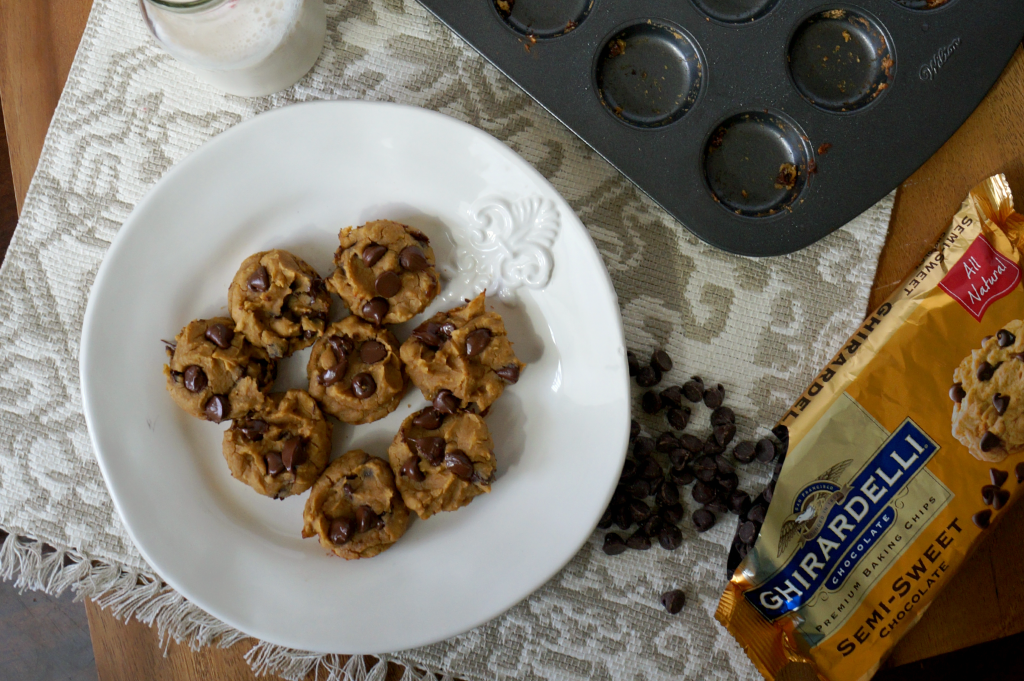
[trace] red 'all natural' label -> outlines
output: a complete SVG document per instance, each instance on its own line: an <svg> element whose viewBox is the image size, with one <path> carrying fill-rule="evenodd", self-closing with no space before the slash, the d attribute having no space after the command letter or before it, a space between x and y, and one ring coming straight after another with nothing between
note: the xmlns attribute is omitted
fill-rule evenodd
<svg viewBox="0 0 1024 681"><path fill-rule="evenodd" d="M1021 280L1021 271L1018 265L995 250L984 236L978 236L964 255L939 283L940 287L954 299L977 320L981 321L988 307L996 301L1012 292Z"/></svg>

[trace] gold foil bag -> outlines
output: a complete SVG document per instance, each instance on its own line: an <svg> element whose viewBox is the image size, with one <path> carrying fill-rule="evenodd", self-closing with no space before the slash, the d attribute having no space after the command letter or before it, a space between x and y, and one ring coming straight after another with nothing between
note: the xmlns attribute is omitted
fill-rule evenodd
<svg viewBox="0 0 1024 681"><path fill-rule="evenodd" d="M1024 473L1024 289L1021 280L1024 217L1016 213L1005 178L997 175L972 190L944 236L904 285L866 320L779 422L789 432L789 449L756 544L737 569L721 599L716 617L736 637L765 678L774 679L789 662L808 662L820 678L835 681L868 680L898 641L916 622L980 540L1022 494Z"/></svg>

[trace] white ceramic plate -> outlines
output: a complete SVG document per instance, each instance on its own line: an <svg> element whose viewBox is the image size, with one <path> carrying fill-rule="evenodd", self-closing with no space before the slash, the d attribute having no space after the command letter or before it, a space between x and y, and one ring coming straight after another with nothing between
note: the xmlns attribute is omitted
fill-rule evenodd
<svg viewBox="0 0 1024 681"><path fill-rule="evenodd" d="M164 580L198 606L244 632L270 642L316 652L381 653L430 644L488 621L530 594L558 571L587 539L613 492L624 456L629 429L629 389L621 322L611 281L584 226L546 180L510 149L474 127L426 110L366 102L331 102L293 106L256 117L215 138L172 169L135 208L101 264L86 311L80 355L85 416L100 466L122 520L142 554ZM191 319L227 314L226 293L237 266L251 253L272 248L288 248L327 276L340 228L381 217L414 225L430 236L446 286L425 314L447 308L486 284L490 306L502 313L518 356L529 364L519 383L508 388L487 417L496 445L499 477L492 491L462 510L411 523L408 533L390 550L370 560L343 561L300 534L304 495L279 502L261 496L231 477L221 454L222 426L200 421L179 411L166 392L161 367L166 360L160 339L170 339ZM426 402L412 385L400 408L386 419L356 428L335 422L334 456L357 446L381 458L403 419ZM275 390L302 387L308 350L284 361ZM424 315L396 330L401 341ZM334 318L344 315L342 302L334 297ZM501 290L512 304L489 294Z"/></svg>

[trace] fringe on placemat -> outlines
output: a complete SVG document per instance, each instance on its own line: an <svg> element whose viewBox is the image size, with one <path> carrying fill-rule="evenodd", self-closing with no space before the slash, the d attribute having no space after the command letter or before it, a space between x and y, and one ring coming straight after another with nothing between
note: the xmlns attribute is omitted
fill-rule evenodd
<svg viewBox="0 0 1024 681"><path fill-rule="evenodd" d="M152 574L90 559L79 551L49 544L34 539L8 534L0 529L0 579L14 582L15 589L38 591L57 597L69 589L75 594L75 602L91 599L121 622L134 618L146 625L156 627L161 648L166 656L171 641L187 645L194 651L210 645L227 648L242 641L253 639L210 615L187 600ZM405 670L400 681L454 681L452 676L439 671L415 669L398 658L383 656L377 659L360 656L325 655L291 649L258 640L244 657L256 676L275 675L290 681L300 681L316 670L318 681L385 681L389 662L402 666Z"/></svg>

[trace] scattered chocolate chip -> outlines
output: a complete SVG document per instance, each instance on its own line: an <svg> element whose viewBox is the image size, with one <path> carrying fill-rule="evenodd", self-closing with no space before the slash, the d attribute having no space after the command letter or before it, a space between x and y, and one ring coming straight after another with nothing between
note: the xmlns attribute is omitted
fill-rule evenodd
<svg viewBox="0 0 1024 681"><path fill-rule="evenodd" d="M652 387L661 381L661 374L657 369L651 366L645 366L639 370L636 376L636 381L639 386L645 388Z"/></svg>
<svg viewBox="0 0 1024 681"><path fill-rule="evenodd" d="M698 532L704 532L712 528L716 519L714 513L706 509L702 508L694 512L692 518Z"/></svg>
<svg viewBox="0 0 1024 681"><path fill-rule="evenodd" d="M698 377L693 377L690 381L686 382L681 388L683 396L690 402L696 403L701 401L704 393L704 388L702 380Z"/></svg>
<svg viewBox="0 0 1024 681"><path fill-rule="evenodd" d="M448 471L457 477L465 481L469 481L472 477L474 472L473 464L464 451L456 449L444 455L444 464Z"/></svg>
<svg viewBox="0 0 1024 681"><path fill-rule="evenodd" d="M455 414L461 404L459 400L450 390L441 390L434 398L432 402L435 410L443 414Z"/></svg>
<svg viewBox="0 0 1024 681"><path fill-rule="evenodd" d="M652 513L651 507L645 502L639 499L634 499L629 502L628 507L632 520L637 523L641 523L648 519Z"/></svg>
<svg viewBox="0 0 1024 681"><path fill-rule="evenodd" d="M214 395L208 399L204 406L204 411L206 419L215 423L220 423L225 419L230 411L230 405L227 397L223 395Z"/></svg>
<svg viewBox="0 0 1024 681"><path fill-rule="evenodd" d="M514 384L518 382L520 374L520 367L515 364L511 364L497 369L495 373L500 377L511 384Z"/></svg>
<svg viewBox="0 0 1024 681"><path fill-rule="evenodd" d="M703 401L706 406L711 409L716 409L721 406L724 398L724 391L720 385L716 388L710 388L705 390L703 394Z"/></svg>
<svg viewBox="0 0 1024 681"><path fill-rule="evenodd" d="M993 398L993 405L996 411L1000 416L1004 414L1008 408L1010 403L1010 396L1001 394L997 392Z"/></svg>
<svg viewBox="0 0 1024 681"><path fill-rule="evenodd" d="M682 504L677 503L661 507L659 514L660 516L665 523L672 525L678 524L684 516L685 512Z"/></svg>
<svg viewBox="0 0 1024 681"><path fill-rule="evenodd" d="M776 484L774 480L769 482L762 493L762 497L763 497L766 503L770 504L773 497Z"/></svg>
<svg viewBox="0 0 1024 681"><path fill-rule="evenodd" d="M183 372L184 380L184 385L188 391L195 393L203 391L208 385L208 379L203 369L197 365L188 365Z"/></svg>
<svg viewBox="0 0 1024 681"><path fill-rule="evenodd" d="M999 347L1004 348L1014 344L1016 337L1012 333L1005 329L1002 329L997 332L996 336Z"/></svg>
<svg viewBox="0 0 1024 681"><path fill-rule="evenodd" d="M717 463L714 457L706 455L695 460L692 465L694 476L699 480L703 482L709 482L713 480L717 473ZM707 503L705 500L699 503Z"/></svg>
<svg viewBox="0 0 1024 681"><path fill-rule="evenodd" d="M640 369L639 362L635 354L631 351L627 351L627 361L629 373L630 377L635 376L639 373Z"/></svg>
<svg viewBox="0 0 1024 681"><path fill-rule="evenodd" d="M381 297L374 297L363 305L361 309L362 316L376 325L380 326L390 310L390 305L386 299Z"/></svg>
<svg viewBox="0 0 1024 681"><path fill-rule="evenodd" d="M677 468L672 469L669 474L670 480L677 485L685 486L690 484L696 479L690 470L683 468Z"/></svg>
<svg viewBox="0 0 1024 681"><path fill-rule="evenodd" d="M990 468L989 472L992 483L994 485L1001 488L1007 480L1009 474L1005 471L995 468Z"/></svg>
<svg viewBox="0 0 1024 681"><path fill-rule="evenodd" d="M265 456L265 464L269 475L273 477L281 473L285 468L281 455L276 452L273 452Z"/></svg>
<svg viewBox="0 0 1024 681"><path fill-rule="evenodd" d="M728 473L719 473L715 479L719 485L725 492L730 493L737 489L738 485L738 478L736 474L732 472Z"/></svg>
<svg viewBox="0 0 1024 681"><path fill-rule="evenodd" d="M646 460L641 466L638 462L637 468L637 472L641 478L651 481L662 479L664 475L663 471L659 463L652 458Z"/></svg>
<svg viewBox="0 0 1024 681"><path fill-rule="evenodd" d="M1018 484L1024 483L1024 461L1017 463L1015 470L1015 477Z"/></svg>
<svg viewBox="0 0 1024 681"><path fill-rule="evenodd" d="M683 430L687 427L690 415L690 410L688 407L682 409L673 407L668 409L666 415L666 419L670 426L676 430Z"/></svg>
<svg viewBox="0 0 1024 681"><path fill-rule="evenodd" d="M757 536L759 528L754 522L748 520L740 524L737 531L737 535L743 542L748 544L753 543Z"/></svg>
<svg viewBox="0 0 1024 681"><path fill-rule="evenodd" d="M683 537L681 532L677 527L670 525L665 525L660 530L658 537L659 542L663 549L671 551L678 549L681 546Z"/></svg>
<svg viewBox="0 0 1024 681"><path fill-rule="evenodd" d="M747 519L763 524L766 516L766 511L767 509L765 505L759 503L753 505L747 513Z"/></svg>
<svg viewBox="0 0 1024 681"><path fill-rule="evenodd" d="M734 473L735 469L724 454L718 454L715 458L718 474L729 474Z"/></svg>
<svg viewBox="0 0 1024 681"><path fill-rule="evenodd" d="M712 456L717 456L725 451L725 446L718 443L713 434L711 434L705 442L703 446L703 450L704 454Z"/></svg>
<svg viewBox="0 0 1024 681"><path fill-rule="evenodd" d="M383 518L379 515L368 505L362 505L357 508L355 514L355 521L358 532L365 532L379 528L384 526Z"/></svg>
<svg viewBox="0 0 1024 681"><path fill-rule="evenodd" d="M736 418L734 411L730 407L721 406L713 411L710 418L711 425L716 427L718 426L731 425L735 424Z"/></svg>
<svg viewBox="0 0 1024 681"><path fill-rule="evenodd" d="M962 388L962 383L958 382L952 385L949 391L949 396L952 401L959 405L966 396L966 391Z"/></svg>
<svg viewBox="0 0 1024 681"><path fill-rule="evenodd" d="M421 438L408 438L407 441L411 446L412 450L420 455L432 465L437 466L441 465L444 457L446 443L443 437L425 437Z"/></svg>
<svg viewBox="0 0 1024 681"><path fill-rule="evenodd" d="M613 509L613 521L620 529L627 530L632 526L633 522L627 505L623 505Z"/></svg>
<svg viewBox="0 0 1024 681"><path fill-rule="evenodd" d="M989 508L976 513L972 516L972 520L976 526L982 529L989 528L992 512Z"/></svg>
<svg viewBox="0 0 1024 681"><path fill-rule="evenodd" d="M254 442L261 441L263 437L269 430L269 426L267 422L261 419L252 419L250 420L240 420L235 422L233 427L240 432L247 439Z"/></svg>
<svg viewBox="0 0 1024 681"><path fill-rule="evenodd" d="M347 360L343 355L338 362L333 366L321 372L318 376L318 381L325 387L329 387L337 383L343 378L347 370Z"/></svg>
<svg viewBox="0 0 1024 681"><path fill-rule="evenodd" d="M672 505L679 502L679 495L678 486L671 482L663 482L656 496L656 501L659 505L664 506Z"/></svg>
<svg viewBox="0 0 1024 681"><path fill-rule="evenodd" d="M704 504L704 508L716 514L723 514L728 512L729 508L727 504L721 500L717 499L705 505Z"/></svg>
<svg viewBox="0 0 1024 681"><path fill-rule="evenodd" d="M995 493L992 505L994 510L1001 510L1010 499L1010 491L1003 489L997 489Z"/></svg>
<svg viewBox="0 0 1024 681"><path fill-rule="evenodd" d="M677 589L667 592L661 596L661 602L666 611L672 614L677 614L681 611L685 604L685 595L683 591Z"/></svg>
<svg viewBox="0 0 1024 681"><path fill-rule="evenodd" d="M418 427L428 430L433 430L438 428L443 421L444 415L435 409L427 406L413 417L412 424Z"/></svg>
<svg viewBox="0 0 1024 681"><path fill-rule="evenodd" d="M387 270L378 275L375 280L374 285L376 293L384 298L390 298L398 294L402 287L401 279L397 273Z"/></svg>
<svg viewBox="0 0 1024 681"><path fill-rule="evenodd" d="M368 373L362 372L353 377L352 382L352 391L359 399L366 399L370 397L376 392L377 386L373 377Z"/></svg>
<svg viewBox="0 0 1024 681"><path fill-rule="evenodd" d="M650 481L643 479L637 479L629 482L626 487L626 492L635 499L643 499L650 496Z"/></svg>
<svg viewBox="0 0 1024 681"><path fill-rule="evenodd" d="M743 441L735 446L732 453L735 459L741 463L750 463L755 458L756 452L755 445L748 441Z"/></svg>
<svg viewBox="0 0 1024 681"><path fill-rule="evenodd" d="M677 468L684 468L689 461L691 457L687 451L680 448L672 450L667 453L672 467Z"/></svg>
<svg viewBox="0 0 1024 681"><path fill-rule="evenodd" d="M734 490L730 496L729 501L730 511L738 515L744 515L751 509L751 500L749 495L747 492L740 490Z"/></svg>
<svg viewBox="0 0 1024 681"><path fill-rule="evenodd" d="M607 533L604 538L602 549L607 555L618 555L625 552L627 549L626 541L619 535L615 533Z"/></svg>
<svg viewBox="0 0 1024 681"><path fill-rule="evenodd" d="M234 330L225 325L220 323L216 323L208 327L204 333L204 337L221 349L226 349L230 347L235 334Z"/></svg>
<svg viewBox="0 0 1024 681"><path fill-rule="evenodd" d="M776 455L776 451L774 443L769 438L760 439L755 446L755 453L757 460L763 463L768 463L774 460Z"/></svg>
<svg viewBox="0 0 1024 681"><path fill-rule="evenodd" d="M685 450L693 454L697 454L703 452L704 443L698 438L689 434L684 434L679 437L680 446Z"/></svg>
<svg viewBox="0 0 1024 681"><path fill-rule="evenodd" d="M485 328L479 328L472 331L466 336L465 347L465 352L468 357L475 357L485 350L491 342L492 338L492 334L490 330Z"/></svg>
<svg viewBox="0 0 1024 681"><path fill-rule="evenodd" d="M634 443L635 441L640 434L641 430L640 424L634 419L632 419L630 425L629 443Z"/></svg>
<svg viewBox="0 0 1024 681"><path fill-rule="evenodd" d="M408 246L400 251L399 260L402 267L406 270L412 272L419 272L428 269L430 266L429 262L421 249L415 246Z"/></svg>
<svg viewBox="0 0 1024 681"><path fill-rule="evenodd" d="M266 267L260 266L251 274L247 282L248 288L254 292L266 292L270 287L270 280L269 273Z"/></svg>
<svg viewBox="0 0 1024 681"><path fill-rule="evenodd" d="M371 267L377 263L387 252L388 249L384 246L372 243L363 250L361 257L366 267Z"/></svg>
<svg viewBox="0 0 1024 681"><path fill-rule="evenodd" d="M597 528L605 530L610 528L613 522L613 511L610 506L604 513L601 517L598 523Z"/></svg>
<svg viewBox="0 0 1024 681"><path fill-rule="evenodd" d="M627 481L631 480L636 476L637 470L637 464L634 460L626 459L623 464L622 470L620 474L620 481Z"/></svg>
<svg viewBox="0 0 1024 681"><path fill-rule="evenodd" d="M651 548L651 544L650 537L642 530L638 530L626 540L627 547L634 550L647 550Z"/></svg>
<svg viewBox="0 0 1024 681"><path fill-rule="evenodd" d="M348 542L356 532L355 521L351 518L336 518L331 521L328 536L331 542L337 545L342 545Z"/></svg>
<svg viewBox="0 0 1024 681"><path fill-rule="evenodd" d="M292 437L285 441L283 446L281 458L284 466L289 472L294 472L296 468L304 463L308 460L308 453L302 438L298 437Z"/></svg>
<svg viewBox="0 0 1024 681"><path fill-rule="evenodd" d="M987 381L991 379L994 374L996 367L993 367L989 362L982 362L979 366L976 374L979 381Z"/></svg>
<svg viewBox="0 0 1024 681"><path fill-rule="evenodd" d="M415 454L403 463L400 469L400 473L405 476L416 482L422 482L425 478L425 476L419 465L420 459Z"/></svg>
<svg viewBox="0 0 1024 681"><path fill-rule="evenodd" d="M327 338L328 345L330 346L337 359L346 358L354 351L354 342L350 337L346 336L333 335Z"/></svg>
<svg viewBox="0 0 1024 681"><path fill-rule="evenodd" d="M655 350L653 353L650 361L651 365L662 373L668 373L673 368L673 363L669 355L664 350Z"/></svg>
<svg viewBox="0 0 1024 681"><path fill-rule="evenodd" d="M694 501L700 504L707 504L713 502L717 497L717 490L708 483L698 479L691 492Z"/></svg>
<svg viewBox="0 0 1024 681"><path fill-rule="evenodd" d="M667 431L660 434L656 442L656 448L658 452L666 453L680 447L680 442L673 433Z"/></svg>
<svg viewBox="0 0 1024 681"><path fill-rule="evenodd" d="M637 437L634 447L634 455L639 456L644 454L648 454L655 451L656 446L654 441L650 436L642 435Z"/></svg>
<svg viewBox="0 0 1024 681"><path fill-rule="evenodd" d="M983 452L988 452L1002 445L1001 439L996 435L987 430L980 441L979 446Z"/></svg>
<svg viewBox="0 0 1024 681"><path fill-rule="evenodd" d="M367 364L374 364L381 361L387 357L388 353L387 346L375 340L370 340L363 343L360 348L360 357L363 362Z"/></svg>
<svg viewBox="0 0 1024 681"><path fill-rule="evenodd" d="M641 401L641 405L644 412L650 414L654 414L662 409L662 404L660 396L655 391L647 391L642 396Z"/></svg>
<svg viewBox="0 0 1024 681"><path fill-rule="evenodd" d="M659 535L665 524L662 518L658 514L653 514L642 524L641 529L650 537L654 537Z"/></svg>
<svg viewBox="0 0 1024 681"><path fill-rule="evenodd" d="M732 441L736 433L736 426L731 423L726 423L726 424L715 426L713 432L713 436L716 442L724 448L726 446Z"/></svg>
<svg viewBox="0 0 1024 681"><path fill-rule="evenodd" d="M665 407L673 407L677 409L682 409L682 391L680 386L672 386L661 391L659 395L661 399L662 403Z"/></svg>

